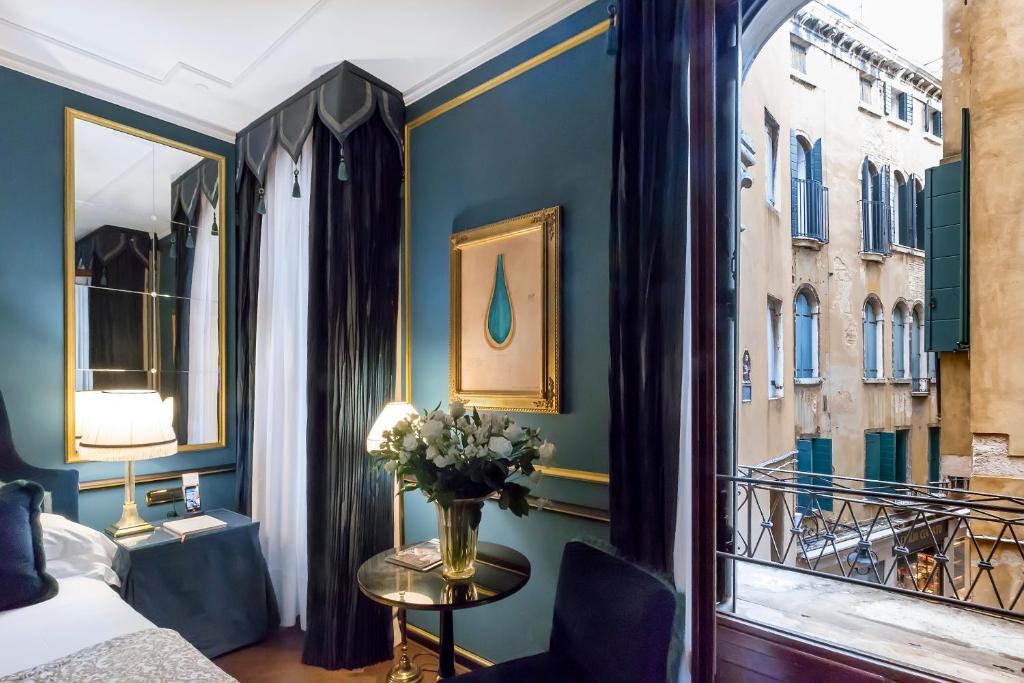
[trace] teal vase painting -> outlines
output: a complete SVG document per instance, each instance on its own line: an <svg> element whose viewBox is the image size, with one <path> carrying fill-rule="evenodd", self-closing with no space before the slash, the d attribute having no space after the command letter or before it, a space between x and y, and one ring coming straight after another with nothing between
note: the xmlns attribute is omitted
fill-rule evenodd
<svg viewBox="0 0 1024 683"><path fill-rule="evenodd" d="M485 320L485 335L488 342L493 348L501 349L507 347L512 340L515 324L514 312L509 292L504 262L504 254L497 254L491 295L488 305Z"/></svg>

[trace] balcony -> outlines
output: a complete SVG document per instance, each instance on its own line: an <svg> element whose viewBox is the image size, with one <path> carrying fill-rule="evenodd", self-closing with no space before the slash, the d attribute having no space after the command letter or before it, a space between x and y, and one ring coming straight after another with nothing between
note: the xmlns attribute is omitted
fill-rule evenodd
<svg viewBox="0 0 1024 683"><path fill-rule="evenodd" d="M861 200L862 232L863 237L862 246L862 255L871 256L884 256L890 254L890 209L887 203L882 201L873 201Z"/></svg>
<svg viewBox="0 0 1024 683"><path fill-rule="evenodd" d="M914 377L911 381L911 395L915 397L925 397L930 395L931 383L930 379L927 377Z"/></svg>
<svg viewBox="0 0 1024 683"><path fill-rule="evenodd" d="M944 487L868 480L796 471L783 459L767 467L740 467L737 476L719 475L719 483L734 495L733 544L719 549L719 557L732 560L734 594L726 609L742 618L951 679L979 681L1018 681L1024 662L1019 654L1024 632L1024 498L985 494L957 488L954 481Z"/></svg>
<svg viewBox="0 0 1024 683"><path fill-rule="evenodd" d="M793 183L791 200L793 204L792 213L792 234L794 245L815 248L828 241L828 221L829 217L828 188L819 181L806 179L792 178Z"/></svg>

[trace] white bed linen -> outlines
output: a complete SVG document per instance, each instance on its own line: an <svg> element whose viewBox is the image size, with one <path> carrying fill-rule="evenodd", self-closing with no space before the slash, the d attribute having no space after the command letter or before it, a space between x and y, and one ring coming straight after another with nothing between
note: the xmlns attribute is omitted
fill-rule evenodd
<svg viewBox="0 0 1024 683"><path fill-rule="evenodd" d="M59 580L59 592L54 598L31 606L0 612L0 676L10 674L46 663L115 637L144 629L155 628L154 624L135 611L110 587L96 578L74 577Z"/></svg>

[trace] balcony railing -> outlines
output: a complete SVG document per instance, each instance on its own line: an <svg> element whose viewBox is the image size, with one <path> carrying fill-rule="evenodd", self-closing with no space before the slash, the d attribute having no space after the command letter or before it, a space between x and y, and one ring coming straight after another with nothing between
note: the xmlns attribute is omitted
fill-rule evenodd
<svg viewBox="0 0 1024 683"><path fill-rule="evenodd" d="M793 178L793 190L792 199L794 203L792 219L792 237L803 238L826 242L828 238L828 223L829 217L828 194L828 188L818 181L805 179Z"/></svg>
<svg viewBox="0 0 1024 683"><path fill-rule="evenodd" d="M890 254L890 211L887 203L880 201L871 201L861 200L861 210L863 241L863 251L869 253Z"/></svg>
<svg viewBox="0 0 1024 683"><path fill-rule="evenodd" d="M911 381L911 393L917 395L927 395L930 391L930 379L927 377L914 377Z"/></svg>
<svg viewBox="0 0 1024 683"><path fill-rule="evenodd" d="M875 588L1024 619L1024 499L934 486L870 480L794 471L786 468L742 467L736 476L719 475L719 482L731 488L736 504L733 547L719 551L721 557L868 585Z"/></svg>

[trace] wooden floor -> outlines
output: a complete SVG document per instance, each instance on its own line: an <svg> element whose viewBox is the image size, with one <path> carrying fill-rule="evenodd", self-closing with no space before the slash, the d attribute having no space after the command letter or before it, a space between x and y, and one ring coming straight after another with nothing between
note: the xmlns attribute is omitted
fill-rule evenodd
<svg viewBox="0 0 1024 683"><path fill-rule="evenodd" d="M298 628L281 629L278 633L259 644L230 653L214 660L219 667L242 683L316 683L357 682L361 683L384 682L393 663L385 662L365 669L332 671L305 665L301 661L303 634ZM434 653L415 643L410 643L410 654L424 672L424 682L435 681L438 659ZM465 670L459 667L459 674Z"/></svg>

